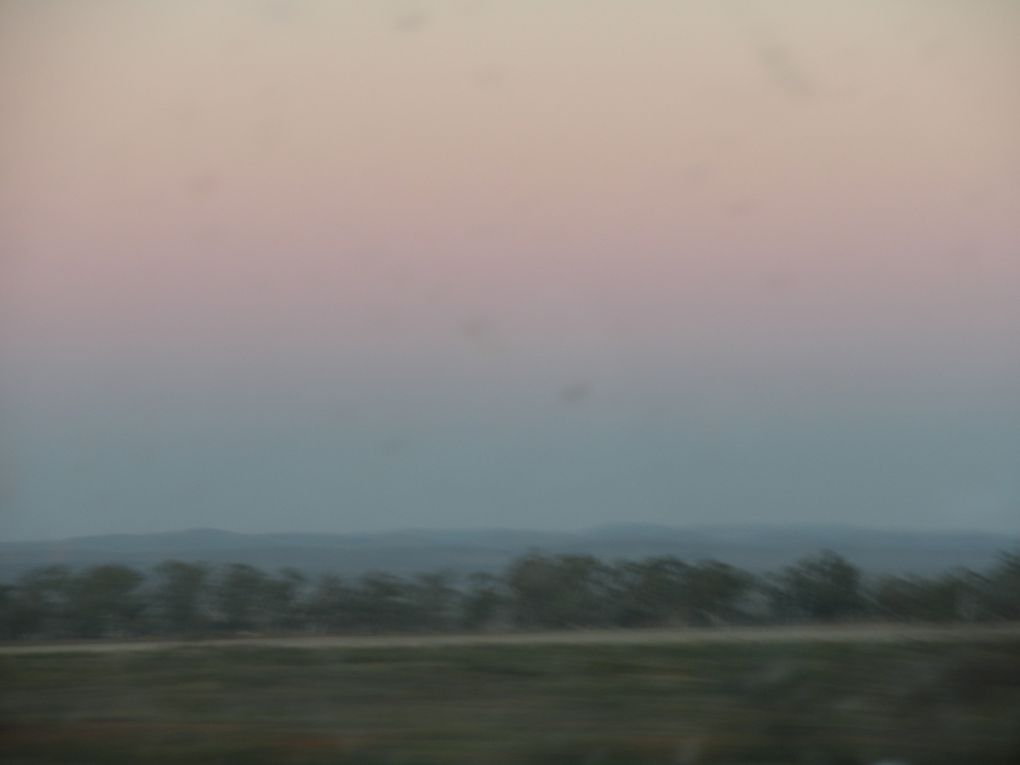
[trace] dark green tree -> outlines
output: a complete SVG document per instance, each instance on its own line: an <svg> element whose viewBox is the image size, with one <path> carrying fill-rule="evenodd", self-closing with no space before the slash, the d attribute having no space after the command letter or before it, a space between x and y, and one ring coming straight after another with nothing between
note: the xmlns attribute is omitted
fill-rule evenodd
<svg viewBox="0 0 1020 765"><path fill-rule="evenodd" d="M24 638L30 635L32 630L31 617L30 613L24 608L18 588L12 585L0 585L0 640L8 640Z"/></svg>
<svg viewBox="0 0 1020 765"><path fill-rule="evenodd" d="M210 625L210 572L206 565L170 560L155 566L152 593L153 617L156 624L161 631L173 634L196 634L207 630Z"/></svg>
<svg viewBox="0 0 1020 765"><path fill-rule="evenodd" d="M410 587L410 595L415 613L415 619L420 628L430 631L448 631L460 621L460 594L454 585L454 577L450 572L440 571L416 575L412 581Z"/></svg>
<svg viewBox="0 0 1020 765"><path fill-rule="evenodd" d="M398 632L412 630L416 625L416 611L414 603L412 586L402 578L391 574L380 572L371 572L360 578L352 600L352 619L357 628L373 632Z"/></svg>
<svg viewBox="0 0 1020 765"><path fill-rule="evenodd" d="M51 565L30 570L19 579L11 596L11 607L12 629L20 637L54 638L71 636L73 631L72 611L75 595L73 591L73 574L67 566Z"/></svg>
<svg viewBox="0 0 1020 765"><path fill-rule="evenodd" d="M697 625L714 624L737 621L743 618L741 607L742 601L754 585L754 578L745 571L724 563L709 560L688 568L684 581L684 598L687 605L688 623Z"/></svg>
<svg viewBox="0 0 1020 765"><path fill-rule="evenodd" d="M220 628L229 632L245 632L264 628L268 623L267 594L268 577L262 570L247 564L232 564L223 571L213 587L212 597Z"/></svg>
<svg viewBox="0 0 1020 765"><path fill-rule="evenodd" d="M826 551L821 554L804 559L782 571L770 590L775 611L780 617L827 621L857 617L865 613L865 603L859 570L843 557L833 551Z"/></svg>
<svg viewBox="0 0 1020 765"><path fill-rule="evenodd" d="M615 605L613 622L621 626L658 626L688 622L691 607L688 580L691 566L672 556L660 556L638 561L622 561L613 568L613 585Z"/></svg>
<svg viewBox="0 0 1020 765"><path fill-rule="evenodd" d="M311 631L332 633L350 631L357 628L358 593L354 587L349 586L340 578L334 575L324 575L318 581L309 597L306 612Z"/></svg>
<svg viewBox="0 0 1020 765"><path fill-rule="evenodd" d="M1020 551L1002 554L988 575L984 594L985 608L990 618L1014 620L1020 619Z"/></svg>
<svg viewBox="0 0 1020 765"><path fill-rule="evenodd" d="M611 569L595 557L587 555L562 555L549 557L539 554L530 554L513 562L505 574L516 624L523 627L573 627L605 625L611 623Z"/></svg>
<svg viewBox="0 0 1020 765"><path fill-rule="evenodd" d="M82 637L128 636L142 634L147 630L143 620L146 602L140 590L145 578L141 573L134 569L123 565L109 564L88 568L73 579L71 584L72 622L74 635Z"/></svg>
<svg viewBox="0 0 1020 765"><path fill-rule="evenodd" d="M307 600L308 580L303 573L292 567L287 567L280 570L276 576L263 582L264 591L263 606L267 623L271 629L290 631L306 628L308 604Z"/></svg>
<svg viewBox="0 0 1020 765"><path fill-rule="evenodd" d="M967 579L955 573L931 578L912 576L887 576L880 578L873 588L874 609L878 617L909 621L944 622L963 620L968 596L971 586Z"/></svg>
<svg viewBox="0 0 1020 765"><path fill-rule="evenodd" d="M467 587L462 598L462 626L468 629L477 630L493 629L508 625L510 618L510 598L503 580L498 576L484 572L476 572L468 576Z"/></svg>

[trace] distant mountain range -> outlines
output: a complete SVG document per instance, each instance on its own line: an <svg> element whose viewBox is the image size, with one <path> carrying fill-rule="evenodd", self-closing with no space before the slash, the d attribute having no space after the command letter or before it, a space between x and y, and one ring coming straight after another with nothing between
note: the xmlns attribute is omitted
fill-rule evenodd
<svg viewBox="0 0 1020 765"><path fill-rule="evenodd" d="M328 572L349 576L375 569L401 574L442 569L460 572L497 570L526 551L591 554L607 560L669 554L693 561L712 558L755 571L775 569L824 549L836 551L869 572L930 574L960 566L980 569L993 563L999 552L1020 548L1020 537L979 532L889 531L839 526L705 526L685 528L647 525L610 525L573 532L557 532L499 529L408 530L357 534L298 533L245 534L213 529L196 529L164 533L87 536L54 541L0 543L0 581L7 581L34 567L52 564L80 567L113 562L145 568L170 558L214 564L241 562L269 569L291 566L313 573Z"/></svg>

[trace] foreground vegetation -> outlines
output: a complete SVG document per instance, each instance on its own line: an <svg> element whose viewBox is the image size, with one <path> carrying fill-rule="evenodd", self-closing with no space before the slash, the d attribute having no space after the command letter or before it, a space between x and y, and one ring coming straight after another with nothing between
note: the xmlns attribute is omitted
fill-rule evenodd
<svg viewBox="0 0 1020 765"><path fill-rule="evenodd" d="M759 576L713 560L692 564L670 557L608 563L583 555L524 555L499 575L481 574L458 578L443 572L407 578L372 572L352 581L326 576L314 581L293 568L271 573L241 563L218 568L171 560L146 573L121 565L105 565L74 571L60 565L37 569L0 589L0 639L70 639L112 637L235 635L249 633L332 634L558 629L578 627L655 627L679 625L804 623L861 620L947 622L981 622L1020 619L1020 555L1003 555L998 565L985 572L960 570L933 577L868 577L839 555L824 552L768 576Z"/></svg>
<svg viewBox="0 0 1020 765"><path fill-rule="evenodd" d="M196 647L146 653L0 656L0 760L10 763L332 763L337 765L524 764L789 763L851 765L891 760L913 765L963 763L1003 764L1020 762L1020 641L1005 640L980 644L836 644L479 646L302 650L248 647Z"/></svg>

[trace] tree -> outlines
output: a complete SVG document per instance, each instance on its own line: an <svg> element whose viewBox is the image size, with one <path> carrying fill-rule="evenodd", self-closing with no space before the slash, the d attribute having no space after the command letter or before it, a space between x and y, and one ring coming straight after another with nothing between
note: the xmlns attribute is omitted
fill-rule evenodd
<svg viewBox="0 0 1020 765"><path fill-rule="evenodd" d="M71 612L74 595L72 591L73 574L67 566L54 565L34 569L23 575L18 581L11 599L12 630L20 637L30 636L41 638L50 638L71 636Z"/></svg>
<svg viewBox="0 0 1020 765"><path fill-rule="evenodd" d="M690 608L688 578L691 566L672 556L661 556L638 561L624 561L617 564L613 571L613 585L616 603L614 623L624 626L650 626L684 622L688 620Z"/></svg>
<svg viewBox="0 0 1020 765"><path fill-rule="evenodd" d="M685 596L688 606L688 622L692 624L710 624L738 620L741 616L740 606L742 598L749 592L754 580L748 573L727 564L716 561L706 561L687 569L684 585Z"/></svg>
<svg viewBox="0 0 1020 765"><path fill-rule="evenodd" d="M995 566L989 574L987 582L987 590L985 598L986 606L993 618L1004 619L1020 619L1020 551L1008 553L1003 553Z"/></svg>
<svg viewBox="0 0 1020 765"><path fill-rule="evenodd" d="M462 601L462 625L469 629L484 629L504 625L509 619L510 598L503 580L495 575L483 572L476 572L468 576L468 586Z"/></svg>
<svg viewBox="0 0 1020 765"><path fill-rule="evenodd" d="M879 615L901 620L943 622L963 619L966 600L971 586L961 575L949 574L935 578L892 576L882 577L874 588L874 604Z"/></svg>
<svg viewBox="0 0 1020 765"><path fill-rule="evenodd" d="M381 572L371 572L361 577L352 602L352 615L354 623L359 627L374 632L384 632L407 631L415 628L415 611L412 599L412 589L407 582L398 576Z"/></svg>
<svg viewBox="0 0 1020 765"><path fill-rule="evenodd" d="M169 633L194 634L204 631L210 626L209 599L210 595L209 568L203 565L169 559L154 568L155 581L152 593L154 619L161 630Z"/></svg>
<svg viewBox="0 0 1020 765"><path fill-rule="evenodd" d="M458 621L459 593L453 585L453 575L449 572L441 571L416 575L410 586L410 596L415 614L415 621L419 628L431 631L449 630Z"/></svg>
<svg viewBox="0 0 1020 765"><path fill-rule="evenodd" d="M611 570L603 563L590 555L564 555L549 557L538 554L530 554L512 562L505 576L510 593L515 622L524 627L565 627L592 626L610 623Z"/></svg>
<svg viewBox="0 0 1020 765"><path fill-rule="evenodd" d="M324 575L319 579L309 600L306 612L311 628L317 631L333 632L350 630L356 628L355 613L357 606L357 595L355 590L338 577L333 575Z"/></svg>
<svg viewBox="0 0 1020 765"><path fill-rule="evenodd" d="M72 622L76 636L94 637L136 635L145 632L140 620L145 608L145 602L139 591L145 577L135 569L122 565L109 564L89 568L73 579L71 584Z"/></svg>
<svg viewBox="0 0 1020 765"><path fill-rule="evenodd" d="M265 600L267 577L265 573L258 568L245 564L233 564L228 566L214 586L213 593L213 600L222 629L234 632L255 630L266 625L266 604Z"/></svg>
<svg viewBox="0 0 1020 765"><path fill-rule="evenodd" d="M303 627L307 621L307 604L304 599L308 583L307 577L301 572L291 567L285 567L279 571L277 576L263 582L264 594L263 606L268 624L275 629L291 630Z"/></svg>
<svg viewBox="0 0 1020 765"><path fill-rule="evenodd" d="M804 559L784 571L771 591L775 611L781 616L806 618L823 621L829 621L854 617L863 613L865 603L862 591L859 570L843 557L833 551L826 551L821 554Z"/></svg>
<svg viewBox="0 0 1020 765"><path fill-rule="evenodd" d="M11 640L25 637L31 632L31 627L25 619L30 616L24 609L18 588L11 585L0 585L0 639Z"/></svg>

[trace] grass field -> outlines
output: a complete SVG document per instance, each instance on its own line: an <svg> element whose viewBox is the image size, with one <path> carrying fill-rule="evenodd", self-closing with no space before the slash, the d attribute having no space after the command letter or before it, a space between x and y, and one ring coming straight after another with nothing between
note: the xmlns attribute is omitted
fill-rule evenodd
<svg viewBox="0 0 1020 765"><path fill-rule="evenodd" d="M917 765L928 763L1020 764L1020 639L994 641L862 643L801 642L704 644L594 644L398 646L302 649L260 646L190 647L133 652L0 655L0 761L7 763L314 763L398 765L537 763L552 765L634 765L638 763L739 763L854 764L894 760Z"/></svg>

